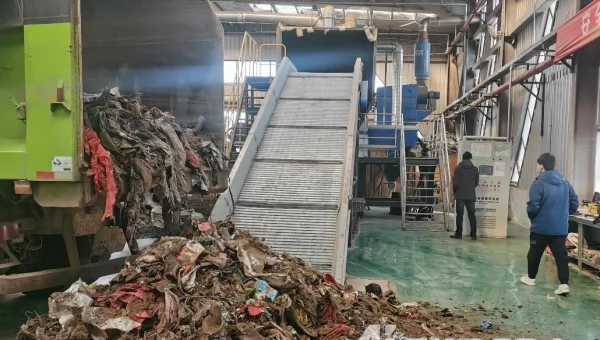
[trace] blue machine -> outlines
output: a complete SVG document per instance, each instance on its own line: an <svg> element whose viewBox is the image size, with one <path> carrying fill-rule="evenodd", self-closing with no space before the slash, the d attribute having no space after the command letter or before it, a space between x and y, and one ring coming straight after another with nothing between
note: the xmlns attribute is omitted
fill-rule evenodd
<svg viewBox="0 0 600 340"><path fill-rule="evenodd" d="M402 109L405 127L405 145L413 147L417 142L417 135L418 131L417 124L425 119L432 111L429 107L429 99L435 99L435 94L428 92L426 87L415 84L403 85L402 92ZM392 112L392 94L393 90L391 86L377 88L377 107L376 126L371 125L368 131L369 145L393 145L394 133L397 133L396 144L396 150L400 150L400 131L393 126L392 117L389 113ZM388 157L394 157L394 151L389 151Z"/></svg>
<svg viewBox="0 0 600 340"><path fill-rule="evenodd" d="M427 26L422 24L419 34L414 53L415 57L415 79L418 84L407 84L402 86L402 111L405 128L405 145L412 147L417 143L417 138L418 132L417 123L421 122L435 109L434 100L439 98L439 92L429 92L425 82L429 79L430 57L430 45L427 34ZM388 151L388 157L396 157L395 153L400 150L401 145L400 136L400 131L396 129L392 120L392 97L393 89L391 86L377 88L377 112L376 125L369 126L368 135L368 141L369 145L392 146L396 140L395 151ZM365 132L361 132L364 136Z"/></svg>

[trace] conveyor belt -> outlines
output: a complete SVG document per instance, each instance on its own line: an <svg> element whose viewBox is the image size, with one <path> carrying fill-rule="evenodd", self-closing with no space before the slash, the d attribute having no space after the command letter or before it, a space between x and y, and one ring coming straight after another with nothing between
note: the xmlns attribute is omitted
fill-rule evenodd
<svg viewBox="0 0 600 340"><path fill-rule="evenodd" d="M219 199L210 218L217 221L230 216L238 226L249 230L255 236L264 237L275 250L290 253L306 260L320 270L333 273L339 281L344 279L345 271L349 216L349 205L354 171L359 84L361 77L361 65L358 59L354 73L334 74L298 73L289 60L285 59L281 66L230 176L230 187Z"/></svg>

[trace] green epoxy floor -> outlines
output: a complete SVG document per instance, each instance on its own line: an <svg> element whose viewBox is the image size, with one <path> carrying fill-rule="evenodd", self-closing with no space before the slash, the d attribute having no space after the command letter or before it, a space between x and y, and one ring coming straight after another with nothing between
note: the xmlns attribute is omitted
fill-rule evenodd
<svg viewBox="0 0 600 340"><path fill-rule="evenodd" d="M402 301L423 301L438 302L444 306L464 310L464 306L475 306L480 304L488 310L497 307L511 309L508 320L498 320L491 317L491 322L499 324L504 321L503 329L515 329L521 335L534 334L550 338L586 340L600 339L600 296L598 287L600 282L591 276L580 273L576 268L571 268L570 296L551 299L558 284L554 259L545 256L542 262L535 287L524 286L518 279L527 271L526 255L528 248L528 229L510 224L508 239L453 240L449 238L449 233L426 231L401 231L400 222L379 214L383 219L363 219L354 249L350 250L348 256L347 275L355 277L391 280L395 282L397 294Z"/></svg>

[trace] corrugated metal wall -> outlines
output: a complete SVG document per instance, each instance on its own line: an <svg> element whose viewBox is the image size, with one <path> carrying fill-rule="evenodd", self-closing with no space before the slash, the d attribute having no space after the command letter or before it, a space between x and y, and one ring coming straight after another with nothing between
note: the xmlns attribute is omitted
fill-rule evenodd
<svg viewBox="0 0 600 340"><path fill-rule="evenodd" d="M536 178L537 159L541 153L549 152L555 155L557 159L557 169L564 173L567 178L571 177L572 159L569 154L573 139L572 89L574 85L573 76L568 68L562 65L555 65L543 73L546 81L545 92L544 111L538 101L533 119L518 187L511 189L511 214L514 220L525 225L530 225L525 209L530 185ZM520 86L513 88L511 103L515 131L530 95ZM576 13L577 1L559 1L553 30L566 21ZM535 40L533 33L533 21L519 33L518 42L515 47L517 55L528 49ZM536 20L536 36L541 36L543 21L544 20ZM515 71L514 75L518 74L524 71ZM516 135L515 142L519 141Z"/></svg>
<svg viewBox="0 0 600 340"><path fill-rule="evenodd" d="M447 103L448 73L448 68L447 63L441 63L437 62L431 64L430 68L429 91L440 91L440 100L437 101L437 107L439 111L446 107ZM404 62L403 79L404 84L415 84L414 67L414 63L410 62ZM385 62L378 62L376 66L376 73L384 83L385 81ZM392 85L393 67L391 60L388 62L387 73L387 85Z"/></svg>
<svg viewBox="0 0 600 340"><path fill-rule="evenodd" d="M579 1L571 0L565 0L563 1L559 1L555 21L555 28L561 25L576 14L578 9L578 5Z"/></svg>
<svg viewBox="0 0 600 340"><path fill-rule="evenodd" d="M536 161L541 153L549 152L555 155L557 159L556 168L566 174L568 167L568 148L571 128L571 94L570 90L573 82L573 77L568 68L562 65L557 65L545 72L546 82L544 108L538 103L535 112L525 155L524 165L519 184L520 189L527 190L537 175L536 170Z"/></svg>
<svg viewBox="0 0 600 340"><path fill-rule="evenodd" d="M238 60L244 35L243 33L225 33L224 40L224 60ZM259 45L264 44L271 44L276 43L276 34L256 34L251 34L251 35ZM279 48L275 47L263 47L262 58L264 60L277 60L280 54Z"/></svg>
<svg viewBox="0 0 600 340"><path fill-rule="evenodd" d="M569 145L573 136L570 134L573 128L572 123L573 112L572 112L572 98L573 76L568 68L562 65L557 65L545 72L546 82L545 100L543 149L554 154L557 158L557 168L566 175L570 177L569 170L569 166L571 155L569 153ZM541 109L535 113L541 115Z"/></svg>
<svg viewBox="0 0 600 340"><path fill-rule="evenodd" d="M507 32L513 32L517 26L523 22L531 13L535 5L535 0L509 0L508 7L508 11L510 15L507 18Z"/></svg>

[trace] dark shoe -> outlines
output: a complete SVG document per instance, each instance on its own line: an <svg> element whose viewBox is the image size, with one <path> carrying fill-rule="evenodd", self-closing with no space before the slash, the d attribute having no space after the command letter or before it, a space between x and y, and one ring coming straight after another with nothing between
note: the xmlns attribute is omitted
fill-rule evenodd
<svg viewBox="0 0 600 340"><path fill-rule="evenodd" d="M476 241L477 240L477 236L471 236L471 240Z"/></svg>
<svg viewBox="0 0 600 340"><path fill-rule="evenodd" d="M462 236L458 235L451 235L450 238L457 239L462 239Z"/></svg>

